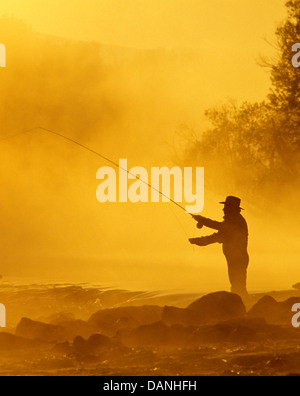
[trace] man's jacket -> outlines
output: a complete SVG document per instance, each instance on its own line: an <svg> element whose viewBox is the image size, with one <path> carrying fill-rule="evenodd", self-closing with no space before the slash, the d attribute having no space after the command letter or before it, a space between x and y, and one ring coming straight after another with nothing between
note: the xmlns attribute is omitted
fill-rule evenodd
<svg viewBox="0 0 300 396"><path fill-rule="evenodd" d="M201 216L201 224L207 227L217 230L218 232L210 236L199 238L197 238L197 245L204 246L214 243L219 243L223 244L223 251L227 259L231 261L234 260L249 260L247 249L248 243L248 227L246 221L240 213L229 216L225 216L223 222L218 222Z"/></svg>

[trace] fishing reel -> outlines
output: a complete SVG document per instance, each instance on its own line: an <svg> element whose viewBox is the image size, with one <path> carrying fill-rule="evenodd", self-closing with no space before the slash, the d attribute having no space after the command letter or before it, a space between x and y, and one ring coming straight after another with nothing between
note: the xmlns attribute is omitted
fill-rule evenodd
<svg viewBox="0 0 300 396"><path fill-rule="evenodd" d="M202 229L204 225L202 220L202 216L196 215L192 215L193 219L197 221L197 227L198 229Z"/></svg>

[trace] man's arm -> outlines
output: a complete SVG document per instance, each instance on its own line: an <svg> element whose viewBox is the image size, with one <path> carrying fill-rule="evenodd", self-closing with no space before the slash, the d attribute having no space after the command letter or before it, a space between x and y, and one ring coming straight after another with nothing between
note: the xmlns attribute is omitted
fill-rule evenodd
<svg viewBox="0 0 300 396"><path fill-rule="evenodd" d="M215 234L209 236L197 238L193 238L189 239L190 243L193 244L200 246L205 246L216 243L221 243L221 239L219 233L215 233Z"/></svg>
<svg viewBox="0 0 300 396"><path fill-rule="evenodd" d="M212 220L199 215L193 215L193 217L198 223L198 225L203 226L203 225L209 228L214 229L220 231L222 228L223 223Z"/></svg>

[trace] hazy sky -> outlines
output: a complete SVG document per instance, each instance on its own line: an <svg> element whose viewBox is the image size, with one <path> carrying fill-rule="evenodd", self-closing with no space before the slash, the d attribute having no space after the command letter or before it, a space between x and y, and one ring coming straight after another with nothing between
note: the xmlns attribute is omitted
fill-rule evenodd
<svg viewBox="0 0 300 396"><path fill-rule="evenodd" d="M79 39L90 40L96 40L106 44L138 48L168 47L201 48L205 47L232 49L259 50L264 48L263 37L273 34L275 26L285 17L284 0L84 0L0 0L1 15L12 15L26 20L37 30L42 32Z"/></svg>
<svg viewBox="0 0 300 396"><path fill-rule="evenodd" d="M197 89L203 92L202 84L210 87L206 108L216 102L225 100L229 97L238 100L260 101L264 99L270 88L269 75L266 70L258 66L260 56L273 57L274 49L265 40L274 41L274 32L278 24L286 17L285 0L84 0L0 0L0 14L22 19L32 26L38 32L79 40L94 40L104 44L130 48L147 49L160 48L192 50L201 64L195 69L198 74L190 77L198 85ZM208 72L211 78L206 77Z"/></svg>

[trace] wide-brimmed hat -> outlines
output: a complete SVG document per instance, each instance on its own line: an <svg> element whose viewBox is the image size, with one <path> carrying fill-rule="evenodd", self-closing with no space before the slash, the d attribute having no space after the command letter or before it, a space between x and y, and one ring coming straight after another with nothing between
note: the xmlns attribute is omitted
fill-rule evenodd
<svg viewBox="0 0 300 396"><path fill-rule="evenodd" d="M229 207L233 209L244 210L244 209L240 207L241 201L241 199L233 196L228 196L224 202L220 202L220 204L224 204L226 206L224 207Z"/></svg>

